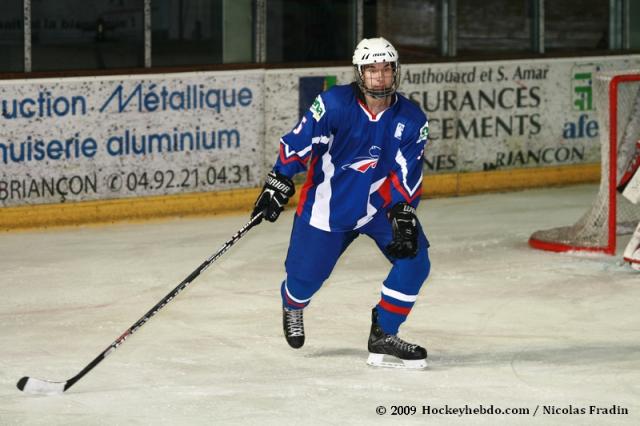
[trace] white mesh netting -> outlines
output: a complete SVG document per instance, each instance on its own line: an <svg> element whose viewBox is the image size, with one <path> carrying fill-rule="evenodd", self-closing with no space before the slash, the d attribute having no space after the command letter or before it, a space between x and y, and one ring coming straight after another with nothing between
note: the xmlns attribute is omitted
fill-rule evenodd
<svg viewBox="0 0 640 426"><path fill-rule="evenodd" d="M636 225L640 220L640 206L632 204L614 190L611 197L610 186L616 187L629 164L635 155L636 143L640 137L640 70L597 73L593 81L593 93L600 126L601 154L601 180L598 194L589 210L573 225L538 231L531 235L530 244L536 248L557 251L582 250L599 251L614 254L616 247L616 232L610 235L609 228L616 229L618 234L632 232ZM617 112L614 123L610 121L610 82L619 75L629 75L629 81L619 81L612 90L617 90ZM615 125L617 130L617 141L610 141L610 125ZM615 153L615 176L611 173L613 165L610 160L611 148ZM616 207L616 218L612 214L614 202Z"/></svg>

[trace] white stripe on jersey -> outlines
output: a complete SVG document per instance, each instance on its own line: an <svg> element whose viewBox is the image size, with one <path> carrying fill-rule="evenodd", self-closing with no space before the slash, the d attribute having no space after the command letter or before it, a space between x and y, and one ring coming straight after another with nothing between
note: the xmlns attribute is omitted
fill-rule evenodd
<svg viewBox="0 0 640 426"><path fill-rule="evenodd" d="M321 166L324 177L322 182L316 187L315 198L312 208L309 224L319 229L331 232L329 221L330 213L330 203L332 194L331 183L331 179L334 174L335 168L332 162L332 158L330 151L333 140L333 134L328 138L324 136L312 139L312 143L324 143L328 144L327 151L321 156Z"/></svg>
<svg viewBox="0 0 640 426"><path fill-rule="evenodd" d="M415 302L417 299L417 295L407 295L403 293L390 289L383 285L382 288L382 294L396 299L405 302Z"/></svg>
<svg viewBox="0 0 640 426"><path fill-rule="evenodd" d="M293 155L297 155L301 158L303 158L311 149L311 145L298 152L290 148L288 144L281 138L280 141L281 144L284 145L285 158L289 158Z"/></svg>
<svg viewBox="0 0 640 426"><path fill-rule="evenodd" d="M284 147L285 158L289 159L292 155L296 155L301 158L305 157L312 148L312 144L327 144L332 138L331 136L327 137L328 136L321 136L312 138L312 143L303 149L298 152L292 149L281 137L280 142Z"/></svg>
<svg viewBox="0 0 640 426"><path fill-rule="evenodd" d="M407 179L408 170L407 166L407 162L402 153L400 149L398 149L395 159L398 164L400 165L402 173L402 182L404 187L407 191L410 197L412 197L419 187L422 180L422 170L420 176L420 177L417 181L415 186L412 188L408 186Z"/></svg>
<svg viewBox="0 0 640 426"><path fill-rule="evenodd" d="M370 196L367 201L367 211L366 215L359 219L354 229L357 229L361 227L370 222L377 210L370 202ZM385 177L375 182L370 186L369 195L375 193L386 180L387 178Z"/></svg>

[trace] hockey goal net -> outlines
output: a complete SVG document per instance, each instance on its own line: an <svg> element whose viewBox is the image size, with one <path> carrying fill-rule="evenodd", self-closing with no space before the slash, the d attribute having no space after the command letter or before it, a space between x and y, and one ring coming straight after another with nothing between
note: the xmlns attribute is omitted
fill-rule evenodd
<svg viewBox="0 0 640 426"><path fill-rule="evenodd" d="M531 247L558 252L573 251L585 251L602 252L613 255L616 251L616 234L631 233L640 220L640 205L634 205L618 193L617 188L633 162L637 162L640 136L640 70L597 73L593 81L593 93L600 126L601 154L601 178L599 191L592 205L582 217L573 225L534 232L528 241Z"/></svg>

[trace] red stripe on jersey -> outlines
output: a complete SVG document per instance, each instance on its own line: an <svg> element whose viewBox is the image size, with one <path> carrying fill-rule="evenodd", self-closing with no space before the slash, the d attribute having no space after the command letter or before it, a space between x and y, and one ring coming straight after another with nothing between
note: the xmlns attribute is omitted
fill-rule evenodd
<svg viewBox="0 0 640 426"><path fill-rule="evenodd" d="M315 167L319 157L314 157L311 161L309 168L307 172L307 176L304 184L301 190L298 204L296 212L298 216L300 216L304 207L308 195L308 191L310 190L313 185L313 178Z"/></svg>
<svg viewBox="0 0 640 426"><path fill-rule="evenodd" d="M296 161L300 162L302 165L306 166L307 161L296 154L293 154L290 158L286 158L286 156L284 150L283 144L281 142L280 147L279 154L279 158L282 164L287 164Z"/></svg>
<svg viewBox="0 0 640 426"><path fill-rule="evenodd" d="M420 186L413 196L409 196L408 192L406 191L395 172L391 172L390 177L393 185L398 191L405 199L407 203L410 203L420 196L422 192L422 186Z"/></svg>
<svg viewBox="0 0 640 426"><path fill-rule="evenodd" d="M379 306L387 311L398 314L407 316L410 312L412 308L403 307L395 305L392 304L382 299L381 299L377 306Z"/></svg>
<svg viewBox="0 0 640 426"><path fill-rule="evenodd" d="M378 190L379 195L380 195L384 202L383 207L387 206L391 203L392 199L391 190L391 183L389 179L386 179L385 181Z"/></svg>

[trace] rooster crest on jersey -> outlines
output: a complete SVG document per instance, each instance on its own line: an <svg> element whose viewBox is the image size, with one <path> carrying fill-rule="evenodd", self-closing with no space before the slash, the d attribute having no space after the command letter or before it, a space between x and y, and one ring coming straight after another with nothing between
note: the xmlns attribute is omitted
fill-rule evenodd
<svg viewBox="0 0 640 426"><path fill-rule="evenodd" d="M359 42L354 51L352 62L354 66L355 79L357 84L363 92L375 98L384 98L393 94L398 88L400 81L400 66L398 53L392 44L381 36L377 38L364 39ZM387 62L391 64L393 69L393 81L390 87L382 89L371 89L367 88L363 80L364 66L377 63L382 63Z"/></svg>
<svg viewBox="0 0 640 426"><path fill-rule="evenodd" d="M370 169L374 169L377 165L381 149L380 147L373 145L369 150L369 157L357 157L355 162L343 165L341 169L345 170L348 168L355 170L361 173L366 173Z"/></svg>

